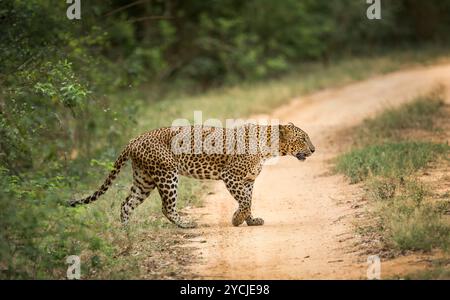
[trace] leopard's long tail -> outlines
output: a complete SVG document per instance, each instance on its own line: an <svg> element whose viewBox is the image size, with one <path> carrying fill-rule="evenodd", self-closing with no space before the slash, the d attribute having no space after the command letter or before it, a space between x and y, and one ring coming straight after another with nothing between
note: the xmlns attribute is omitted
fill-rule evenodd
<svg viewBox="0 0 450 300"><path fill-rule="evenodd" d="M129 144L122 152L117 159L114 164L113 170L109 174L100 188L91 195L85 198L77 200L73 200L69 201L69 206L75 206L83 204L88 204L97 200L100 196L104 194L111 185L113 180L115 180L121 169L129 158L130 150Z"/></svg>

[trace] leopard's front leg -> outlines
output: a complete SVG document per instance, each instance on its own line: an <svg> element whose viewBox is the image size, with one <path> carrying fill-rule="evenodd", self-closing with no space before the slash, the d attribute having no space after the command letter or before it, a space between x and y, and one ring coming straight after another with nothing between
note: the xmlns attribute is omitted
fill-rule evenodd
<svg viewBox="0 0 450 300"><path fill-rule="evenodd" d="M177 197L178 179L178 175L176 171L164 171L159 175L154 175L153 177L162 200L162 211L165 216L173 223L182 228L193 228L198 227L196 223L180 216L176 208Z"/></svg>
<svg viewBox="0 0 450 300"><path fill-rule="evenodd" d="M251 208L253 185L254 181L243 180L239 181L232 177L225 177L224 181L227 188L231 194L239 204L238 208L235 212L232 219L232 224L235 226L239 226L245 221L248 226L255 226L264 224L264 220L260 218L253 218L251 214Z"/></svg>

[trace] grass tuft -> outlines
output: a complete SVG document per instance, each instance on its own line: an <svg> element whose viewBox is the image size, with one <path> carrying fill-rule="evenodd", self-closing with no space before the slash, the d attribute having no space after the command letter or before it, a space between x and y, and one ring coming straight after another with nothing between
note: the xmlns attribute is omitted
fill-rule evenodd
<svg viewBox="0 0 450 300"><path fill-rule="evenodd" d="M440 248L448 251L450 245L450 224L446 221L439 208L438 205L428 200L430 193L425 185L415 180L397 180L390 178L378 178L372 179L368 186L368 191L369 199L375 202L378 207L377 212L380 217L380 224L381 234L390 247L401 251L412 250L418 250L429 251L435 248Z"/></svg>
<svg viewBox="0 0 450 300"><path fill-rule="evenodd" d="M389 142L384 144L367 146L361 149L357 149L343 155L338 158L335 169L339 172L344 174L350 179L351 183L356 183L366 179L370 176L400 177L409 175L418 170L424 167L430 162L435 160L449 151L450 147L444 144L435 144L427 142Z"/></svg>
<svg viewBox="0 0 450 300"><path fill-rule="evenodd" d="M406 130L423 130L432 131L437 129L434 123L434 118L442 114L442 109L444 105L443 92L442 86L426 95L419 97L415 100L398 108L391 108L384 111L375 118L371 119L366 119L357 130L357 135L356 139L358 144L373 144L395 139L401 139Z"/></svg>

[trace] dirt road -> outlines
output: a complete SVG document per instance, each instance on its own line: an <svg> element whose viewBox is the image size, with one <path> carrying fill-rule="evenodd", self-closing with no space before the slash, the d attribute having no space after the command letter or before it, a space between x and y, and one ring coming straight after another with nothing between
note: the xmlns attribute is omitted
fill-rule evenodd
<svg viewBox="0 0 450 300"><path fill-rule="evenodd" d="M204 207L190 211L191 215L200 215L199 237L191 241L190 245L195 247L200 261L191 266L191 271L200 278L223 279L329 279L366 278L366 257L358 251L358 241L352 227L355 209L351 206L358 201L363 193L359 185L351 185L340 175L331 175L329 160L337 155L336 133L340 130L358 123L389 105L394 106L405 102L417 95L428 91L439 83L450 85L450 64L396 72L338 88L326 90L294 100L290 104L275 111L272 115L259 117L277 118L284 122L291 122L308 132L316 148L316 153L304 162L288 157L282 158L275 165L266 165L255 183L253 199L253 216L265 218L265 225L258 227L241 226L236 228L231 225L231 217L237 205L222 183L215 184L214 193L207 196Z"/></svg>

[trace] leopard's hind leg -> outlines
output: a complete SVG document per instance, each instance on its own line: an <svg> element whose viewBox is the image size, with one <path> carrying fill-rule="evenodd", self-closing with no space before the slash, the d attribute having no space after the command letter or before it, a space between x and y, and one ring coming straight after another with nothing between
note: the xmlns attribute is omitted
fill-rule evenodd
<svg viewBox="0 0 450 300"><path fill-rule="evenodd" d="M149 175L134 166L133 167L133 184L130 193L122 204L121 207L121 221L125 226L128 222L131 214L134 209L139 205L149 196L151 192L156 186L156 185Z"/></svg>

